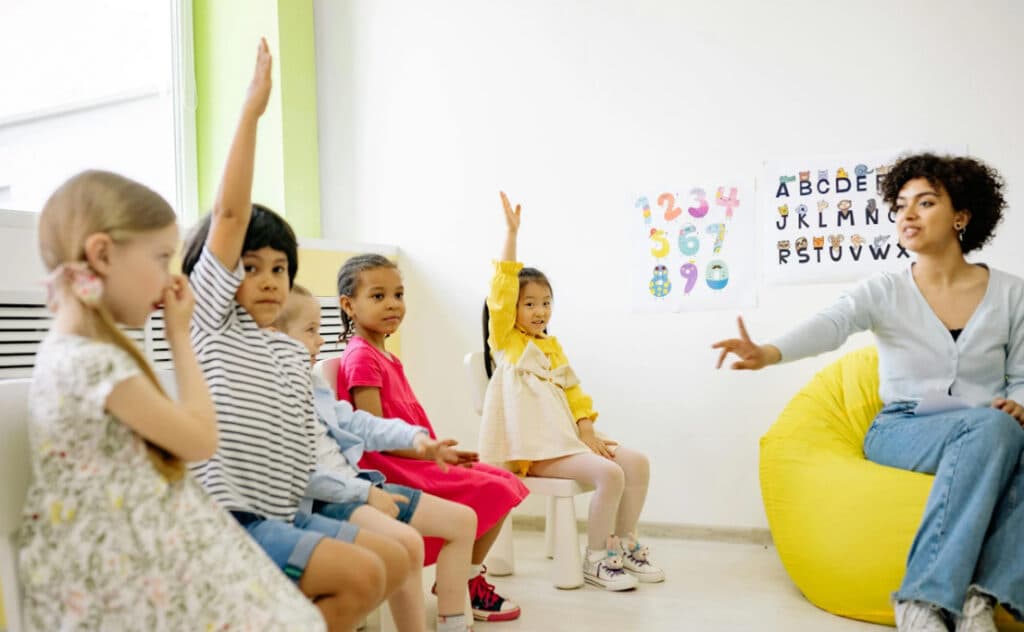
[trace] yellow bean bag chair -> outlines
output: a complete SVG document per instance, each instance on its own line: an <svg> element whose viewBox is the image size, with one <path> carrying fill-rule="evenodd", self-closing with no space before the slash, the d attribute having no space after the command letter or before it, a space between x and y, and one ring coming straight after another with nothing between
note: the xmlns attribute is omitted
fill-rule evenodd
<svg viewBox="0 0 1024 632"><path fill-rule="evenodd" d="M872 421L882 406L878 393L877 349L870 347L850 353L820 372L793 398L760 443L760 478L763 500L773 539L784 567L801 592L816 606L840 616L893 626L894 618L890 597L902 582L907 555L922 515L934 477L871 463L863 454L863 441ZM1001 630L1024 632L1024 624L1016 623L1001 609L996 617Z"/></svg>

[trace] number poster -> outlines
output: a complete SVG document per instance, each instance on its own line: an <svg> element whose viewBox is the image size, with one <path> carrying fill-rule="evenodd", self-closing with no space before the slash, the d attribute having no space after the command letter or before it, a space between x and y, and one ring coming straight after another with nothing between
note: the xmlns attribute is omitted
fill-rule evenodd
<svg viewBox="0 0 1024 632"><path fill-rule="evenodd" d="M756 302L755 287L754 200L752 187L733 182L712 182L674 188L653 189L641 192L633 198L631 229L633 257L630 280L634 307L640 312L678 312L754 306Z"/></svg>

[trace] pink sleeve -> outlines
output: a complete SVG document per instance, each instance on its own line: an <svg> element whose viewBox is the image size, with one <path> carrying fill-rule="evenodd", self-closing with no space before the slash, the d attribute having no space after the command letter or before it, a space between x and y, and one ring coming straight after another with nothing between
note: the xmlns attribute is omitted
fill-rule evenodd
<svg viewBox="0 0 1024 632"><path fill-rule="evenodd" d="M352 348L345 354L339 374L339 383L342 381L340 377L343 373L346 391L356 387L372 387L381 388L383 384L383 371L378 359L371 349L364 348Z"/></svg>

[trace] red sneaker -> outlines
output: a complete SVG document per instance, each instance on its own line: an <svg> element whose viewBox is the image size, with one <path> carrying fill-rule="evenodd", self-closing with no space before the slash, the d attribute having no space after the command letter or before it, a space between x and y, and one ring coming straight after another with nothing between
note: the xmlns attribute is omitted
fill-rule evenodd
<svg viewBox="0 0 1024 632"><path fill-rule="evenodd" d="M485 566L483 571L475 577L469 580L468 585L474 619L487 622L508 621L518 619L522 611L519 606L496 593L493 585L484 580Z"/></svg>

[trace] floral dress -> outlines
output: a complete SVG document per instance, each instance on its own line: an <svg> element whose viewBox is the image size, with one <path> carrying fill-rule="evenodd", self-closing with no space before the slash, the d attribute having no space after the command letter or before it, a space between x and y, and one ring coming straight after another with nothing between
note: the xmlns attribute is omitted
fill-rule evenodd
<svg viewBox="0 0 1024 632"><path fill-rule="evenodd" d="M26 500L20 533L19 572L24 591L24 617L27 630L202 630L325 630L321 615L226 512L218 508L187 473L179 482L169 483L152 468L143 439L105 410L105 400L115 385L142 372L129 355L113 345L75 336L51 334L40 346L29 398L32 481Z"/></svg>

